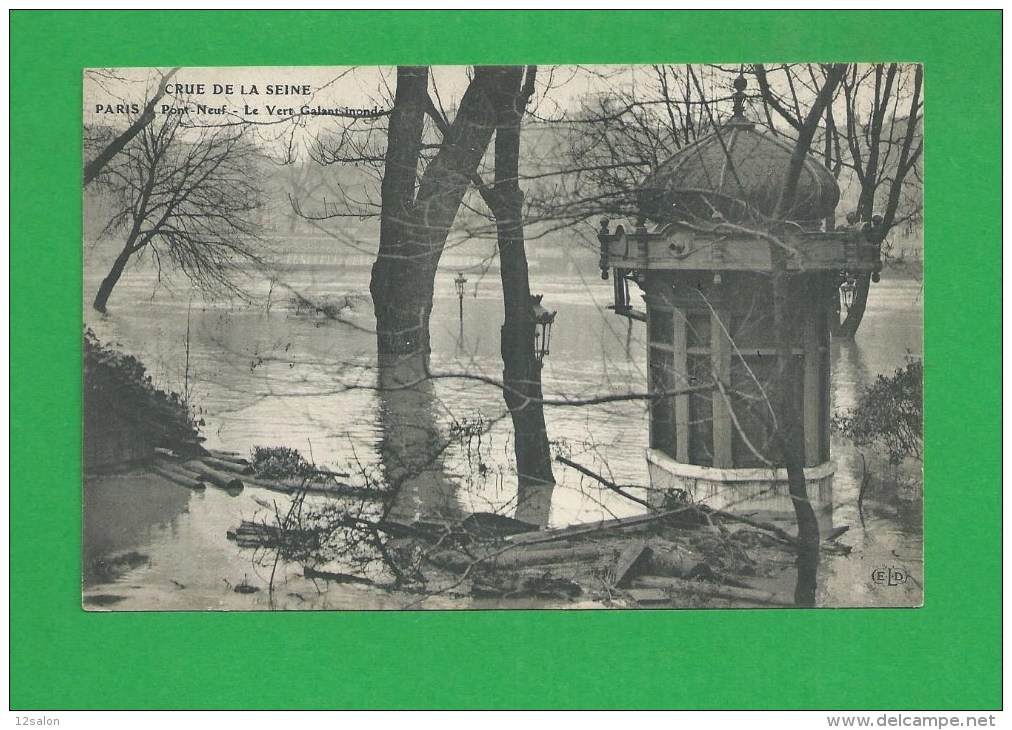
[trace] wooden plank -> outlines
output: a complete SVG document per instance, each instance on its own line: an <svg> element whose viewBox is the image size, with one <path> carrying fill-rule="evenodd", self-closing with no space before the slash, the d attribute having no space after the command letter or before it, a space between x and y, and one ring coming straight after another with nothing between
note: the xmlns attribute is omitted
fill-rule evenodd
<svg viewBox="0 0 1012 730"><path fill-rule="evenodd" d="M529 550L522 546L514 546L501 551L494 550L474 553L470 555L454 550L445 550L433 553L427 556L428 561L442 568L455 572L462 572L473 566L493 567L498 570L515 570L539 565L543 569L553 569L560 566L582 565L586 568L588 563L599 560L606 555L613 555L614 551L605 547L588 545L550 550Z"/></svg>
<svg viewBox="0 0 1012 730"><path fill-rule="evenodd" d="M265 480L256 479L249 477L243 477L243 483L249 487L254 487L285 494L292 494L295 490L294 488L284 484Z"/></svg>
<svg viewBox="0 0 1012 730"><path fill-rule="evenodd" d="M612 572L613 579L612 583L616 586L624 586L645 564L652 552L645 541L639 540L628 545L619 555Z"/></svg>
<svg viewBox="0 0 1012 730"><path fill-rule="evenodd" d="M461 528L466 532L473 535L485 537L497 537L507 535L536 531L540 529L535 525L500 514L479 512L471 514L461 522Z"/></svg>
<svg viewBox="0 0 1012 730"><path fill-rule="evenodd" d="M639 604L647 604L670 603L671 597L667 591L659 589L641 588L626 589L626 593Z"/></svg>
<svg viewBox="0 0 1012 730"><path fill-rule="evenodd" d="M535 533L525 533L508 536L504 539L507 543L526 544L546 543L558 540L587 535L604 530L622 529L628 527L640 527L683 511L680 509L648 515L640 515L624 518L619 518L608 520Z"/></svg>
<svg viewBox="0 0 1012 730"><path fill-rule="evenodd" d="M530 553L538 551L548 551L575 546L581 544L586 544L590 542L585 540L581 543L578 537L576 540L570 539L565 539L553 540L549 542L525 543L520 545L524 550Z"/></svg>
<svg viewBox="0 0 1012 730"><path fill-rule="evenodd" d="M642 576L632 580L632 588L637 589L651 589L669 591L674 594L689 595L741 602L747 604L794 607L793 603L788 602L782 597L774 593L751 588L744 588L722 584L658 576Z"/></svg>
<svg viewBox="0 0 1012 730"><path fill-rule="evenodd" d="M365 487L360 487L338 483L329 484L295 483L288 481L279 481L243 476L242 481L246 486L259 488L285 494L293 494L299 492L306 492L307 494L368 500L380 500L389 499L392 494L388 491Z"/></svg>
<svg viewBox="0 0 1012 730"><path fill-rule="evenodd" d="M614 555L614 551L602 546L587 544L581 546L551 550L530 550L520 546L496 556L490 560L498 567L525 567L537 565L546 566L579 563L586 563L599 560L604 556Z"/></svg>

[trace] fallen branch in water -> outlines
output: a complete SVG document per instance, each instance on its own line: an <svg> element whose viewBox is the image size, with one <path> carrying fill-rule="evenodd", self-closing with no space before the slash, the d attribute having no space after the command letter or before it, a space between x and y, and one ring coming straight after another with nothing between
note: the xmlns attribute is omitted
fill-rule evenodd
<svg viewBox="0 0 1012 730"><path fill-rule="evenodd" d="M630 500L646 507L652 512L656 512L657 508L646 501L627 492L621 487L603 476L561 455L556 455L556 461L566 465L595 480L612 491Z"/></svg>
<svg viewBox="0 0 1012 730"><path fill-rule="evenodd" d="M748 588L724 584L719 584L660 576L647 575L631 579L631 589L657 589L673 595L697 595L701 597L754 604L760 606L794 607L793 603L786 602L774 593L753 588Z"/></svg>
<svg viewBox="0 0 1012 730"><path fill-rule="evenodd" d="M797 539L782 529L772 524L758 521L750 518L738 515L704 505L693 505L693 507L710 516L742 524L753 527L757 529L769 532L777 537L793 546L797 546Z"/></svg>
<svg viewBox="0 0 1012 730"><path fill-rule="evenodd" d="M376 585L375 581L368 578L345 573L340 573L315 569L310 566L303 566L303 571L304 577L311 579L320 579L340 583L354 583L368 585Z"/></svg>

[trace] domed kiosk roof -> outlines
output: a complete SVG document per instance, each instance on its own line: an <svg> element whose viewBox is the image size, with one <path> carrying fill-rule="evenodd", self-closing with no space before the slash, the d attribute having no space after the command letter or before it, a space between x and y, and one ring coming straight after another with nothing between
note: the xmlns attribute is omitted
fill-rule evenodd
<svg viewBox="0 0 1012 730"><path fill-rule="evenodd" d="M792 141L746 119L743 114L744 78L736 79L735 114L723 127L680 150L652 173L640 188L640 210L649 219L661 221L690 217L709 219L718 211L726 220L737 222L747 220L755 211L766 217L772 217L785 184L795 146ZM832 173L811 155L806 155L792 208L788 212L785 219L810 226L833 214L840 197L839 187Z"/></svg>

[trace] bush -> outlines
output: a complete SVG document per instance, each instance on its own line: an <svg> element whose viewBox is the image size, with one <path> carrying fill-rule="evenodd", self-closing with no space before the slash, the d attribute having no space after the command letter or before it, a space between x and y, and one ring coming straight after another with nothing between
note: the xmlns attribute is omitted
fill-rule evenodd
<svg viewBox="0 0 1012 730"><path fill-rule="evenodd" d="M295 449L284 447L276 447L254 446L252 450L252 464L255 474L262 477L276 479L296 477L300 478L310 476L316 473L316 468L311 464Z"/></svg>
<svg viewBox="0 0 1012 730"><path fill-rule="evenodd" d="M834 416L832 420L833 428L858 446L870 446L887 450L890 463L897 464L905 457L922 458L923 444L923 360L908 356L907 365L896 370L892 376L879 375L873 384L865 390L854 409Z"/></svg>
<svg viewBox="0 0 1012 730"><path fill-rule="evenodd" d="M101 342L90 329L85 327L83 341L83 377L85 456L87 462L92 456L102 461L103 442L113 443L125 440L148 447L161 446L187 452L201 440L197 428L201 421L196 420L184 398L176 392L159 389L139 360Z"/></svg>

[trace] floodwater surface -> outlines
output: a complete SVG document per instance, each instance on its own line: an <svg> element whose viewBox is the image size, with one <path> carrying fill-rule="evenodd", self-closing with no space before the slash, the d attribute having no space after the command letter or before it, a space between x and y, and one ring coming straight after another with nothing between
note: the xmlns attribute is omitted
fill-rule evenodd
<svg viewBox="0 0 1012 730"><path fill-rule="evenodd" d="M376 391L375 344L367 268L335 267L290 272L282 285L261 284L255 306L205 301L182 285L158 284L155 273L138 265L124 275L102 317L86 306L85 321L102 340L140 358L158 386L182 392L197 409L208 448L245 453L256 445L294 447L317 464L352 474L361 484L379 481L392 446L382 428L399 406ZM287 497L253 487L234 497L215 489L194 493L141 471L87 478L84 485L84 577L86 606L114 609L352 609L397 608L418 603L415 597L344 584L323 586L301 577L301 567L268 562L224 539L227 530L287 508ZM546 397L556 404L546 409L547 430L559 452L633 491L648 484L644 453L648 430L646 406L638 399L581 406L581 399L646 390L645 327L607 311L612 284L577 269L552 273L534 268L531 291L544 294L544 305L558 312L542 377ZM404 501L410 516L515 511L516 477L512 461L512 427L500 390L485 380L500 380L499 331L502 315L498 272L469 272L461 319L451 271L440 271L431 325L433 385L423 415L445 433L450 444L439 460L439 485ZM832 524L850 526L839 542L854 548L850 556L823 557L817 602L826 606L920 605L923 579L920 464L893 468L837 439L833 443L836 464L831 511ZM873 287L868 311L855 343L833 343L833 408L853 406L858 393L880 374L888 374L922 351L920 282L888 279ZM644 509L571 469L555 463L556 486L544 524L556 526L638 514ZM471 606L466 600L434 596L419 603L424 608ZM317 303L326 302L329 315L298 306L294 291ZM104 272L97 266L85 274L85 293L94 292ZM882 569L903 571L904 580L878 580Z"/></svg>

